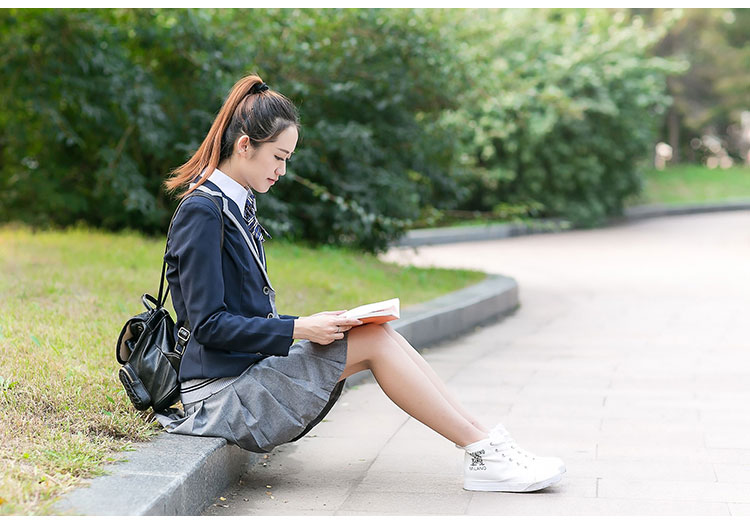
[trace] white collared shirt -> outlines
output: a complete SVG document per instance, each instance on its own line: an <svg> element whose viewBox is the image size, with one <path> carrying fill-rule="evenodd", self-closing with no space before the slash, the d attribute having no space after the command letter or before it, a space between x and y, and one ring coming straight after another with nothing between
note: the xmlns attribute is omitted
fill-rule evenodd
<svg viewBox="0 0 750 525"><path fill-rule="evenodd" d="M246 201L250 190L246 189L239 183L218 169L214 169L216 170L209 176L208 180L217 185L221 191L236 203L241 214L244 217Z"/></svg>
<svg viewBox="0 0 750 525"><path fill-rule="evenodd" d="M245 217L245 207L247 198L251 190L245 188L239 183L218 169L214 169L216 170L209 176L208 180L217 185L222 192L234 201L237 205L243 218ZM263 243L257 241L254 236L250 235L251 240L258 250L262 265L265 266L266 260Z"/></svg>

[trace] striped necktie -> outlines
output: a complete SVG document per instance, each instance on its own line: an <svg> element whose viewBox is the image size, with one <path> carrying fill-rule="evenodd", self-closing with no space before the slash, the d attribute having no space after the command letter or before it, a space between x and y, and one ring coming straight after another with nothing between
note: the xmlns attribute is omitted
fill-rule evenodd
<svg viewBox="0 0 750 525"><path fill-rule="evenodd" d="M254 194L250 191L248 191L244 215L245 220L252 235L261 243L265 241L265 237L271 238L267 231L260 224L257 218L256 213L257 209Z"/></svg>

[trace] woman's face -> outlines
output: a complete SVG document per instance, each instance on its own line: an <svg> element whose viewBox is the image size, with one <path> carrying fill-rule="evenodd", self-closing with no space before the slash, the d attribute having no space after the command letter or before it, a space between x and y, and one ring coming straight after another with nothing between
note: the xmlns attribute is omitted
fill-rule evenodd
<svg viewBox="0 0 750 525"><path fill-rule="evenodd" d="M295 126L290 126L280 133L275 141L262 143L254 148L250 145L247 136L240 137L237 144L242 160L241 176L254 192L261 193L266 193L278 179L286 173L286 163L294 151L298 138L298 132Z"/></svg>

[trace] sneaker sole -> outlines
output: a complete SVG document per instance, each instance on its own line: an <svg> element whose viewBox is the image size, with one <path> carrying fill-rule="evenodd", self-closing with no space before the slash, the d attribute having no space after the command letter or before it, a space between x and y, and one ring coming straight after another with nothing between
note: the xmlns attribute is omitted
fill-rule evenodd
<svg viewBox="0 0 750 525"><path fill-rule="evenodd" d="M553 484L559 482L562 478L562 472L550 478L533 484L521 483L514 483L493 481L473 480L465 480L463 489L473 491L487 491L510 492L531 492L541 490L548 487Z"/></svg>

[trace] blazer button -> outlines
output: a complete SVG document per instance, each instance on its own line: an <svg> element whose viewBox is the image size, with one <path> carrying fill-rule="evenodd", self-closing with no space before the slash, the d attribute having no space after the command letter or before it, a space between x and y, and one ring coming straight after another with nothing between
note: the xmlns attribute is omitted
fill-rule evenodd
<svg viewBox="0 0 750 525"><path fill-rule="evenodd" d="M269 313L267 316L268 319L269 317L269 319L274 317L273 313Z"/></svg>
<svg viewBox="0 0 750 525"><path fill-rule="evenodd" d="M269 295L270 291L269 287L264 285L263 292L265 295Z"/></svg>

